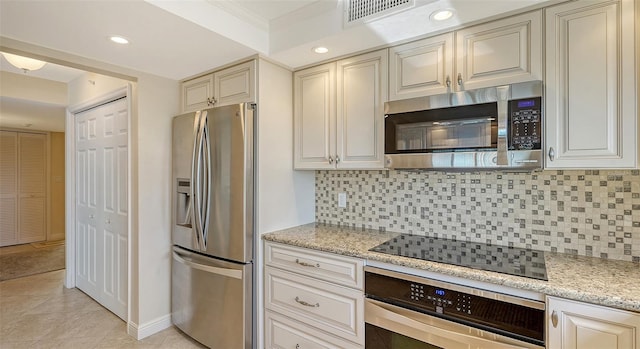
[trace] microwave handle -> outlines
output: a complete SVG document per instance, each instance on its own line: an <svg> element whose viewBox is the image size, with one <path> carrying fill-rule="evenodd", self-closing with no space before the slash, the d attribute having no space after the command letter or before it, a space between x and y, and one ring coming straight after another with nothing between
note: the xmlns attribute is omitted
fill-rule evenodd
<svg viewBox="0 0 640 349"><path fill-rule="evenodd" d="M508 125L509 101L511 92L509 85L497 87L497 111L498 115L497 146L497 160L496 164L499 166L509 166L508 151Z"/></svg>

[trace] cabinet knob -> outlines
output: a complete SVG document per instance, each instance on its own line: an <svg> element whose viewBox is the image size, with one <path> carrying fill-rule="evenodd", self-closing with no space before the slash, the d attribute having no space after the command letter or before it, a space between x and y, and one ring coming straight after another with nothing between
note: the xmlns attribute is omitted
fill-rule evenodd
<svg viewBox="0 0 640 349"><path fill-rule="evenodd" d="M207 105L209 106L213 106L218 101L213 97L209 98L207 98Z"/></svg>
<svg viewBox="0 0 640 349"><path fill-rule="evenodd" d="M328 159L329 163L329 164L333 164L333 159L330 155Z"/></svg>
<svg viewBox="0 0 640 349"><path fill-rule="evenodd" d="M558 317L557 312L555 309L552 313L551 318L552 324L554 328L556 328L558 324Z"/></svg>
<svg viewBox="0 0 640 349"><path fill-rule="evenodd" d="M451 80L450 76L447 76L446 79L445 84L446 82L446 86L448 89L451 85Z"/></svg>
<svg viewBox="0 0 640 349"><path fill-rule="evenodd" d="M461 73L458 73L457 80L457 82L458 86L462 86L462 84L463 82Z"/></svg>
<svg viewBox="0 0 640 349"><path fill-rule="evenodd" d="M550 161L554 161L555 156L555 152L553 148L554 147L550 147L548 153L549 159Z"/></svg>
<svg viewBox="0 0 640 349"><path fill-rule="evenodd" d="M299 343L298 345L297 343L295 349L299 349L300 347Z"/></svg>
<svg viewBox="0 0 640 349"><path fill-rule="evenodd" d="M338 155L336 155L336 163L337 165L340 161L340 159Z"/></svg>

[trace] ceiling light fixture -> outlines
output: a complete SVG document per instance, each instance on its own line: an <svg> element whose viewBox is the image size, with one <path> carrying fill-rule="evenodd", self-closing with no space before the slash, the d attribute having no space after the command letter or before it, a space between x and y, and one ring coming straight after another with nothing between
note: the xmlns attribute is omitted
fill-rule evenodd
<svg viewBox="0 0 640 349"><path fill-rule="evenodd" d="M321 46L317 46L319 47L315 47L311 50L316 53L321 54L327 53L329 51L328 48Z"/></svg>
<svg viewBox="0 0 640 349"><path fill-rule="evenodd" d="M453 16L455 11L451 9L442 9L434 12L430 15L430 19L432 20L439 21L443 21L449 19Z"/></svg>
<svg viewBox="0 0 640 349"><path fill-rule="evenodd" d="M128 44L129 42L129 40L121 36L111 36L110 39L112 42L120 44Z"/></svg>
<svg viewBox="0 0 640 349"><path fill-rule="evenodd" d="M41 69L47 62L25 57L7 53L2 52L2 54L9 63L18 68L23 70L25 74L26 72Z"/></svg>

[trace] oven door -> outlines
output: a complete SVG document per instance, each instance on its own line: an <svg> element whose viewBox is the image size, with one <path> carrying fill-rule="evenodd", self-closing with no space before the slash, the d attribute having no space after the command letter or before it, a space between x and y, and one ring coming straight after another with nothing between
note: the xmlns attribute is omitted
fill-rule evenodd
<svg viewBox="0 0 640 349"><path fill-rule="evenodd" d="M545 349L543 347L496 334L410 310L370 299L366 299L365 306L365 348L370 349L493 349Z"/></svg>

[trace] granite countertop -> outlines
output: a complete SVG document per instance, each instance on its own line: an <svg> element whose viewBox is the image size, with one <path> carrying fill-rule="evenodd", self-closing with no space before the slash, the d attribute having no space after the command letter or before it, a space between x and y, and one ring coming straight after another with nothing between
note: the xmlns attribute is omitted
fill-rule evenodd
<svg viewBox="0 0 640 349"><path fill-rule="evenodd" d="M629 262L545 252L545 259L548 281L538 280L492 272L398 256L388 255L368 250L398 235L398 233L382 232L372 230L348 228L315 223L308 224L263 235L264 240L333 253L423 270L473 280L506 286L519 289L621 309L640 312L640 265Z"/></svg>

